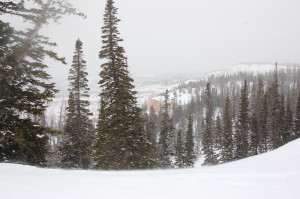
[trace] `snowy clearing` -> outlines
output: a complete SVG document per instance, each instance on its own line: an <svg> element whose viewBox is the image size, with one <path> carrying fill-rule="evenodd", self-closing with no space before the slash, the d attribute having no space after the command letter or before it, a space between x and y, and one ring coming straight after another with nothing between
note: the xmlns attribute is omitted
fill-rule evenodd
<svg viewBox="0 0 300 199"><path fill-rule="evenodd" d="M91 171L75 170L43 169L34 167L12 164L0 164L0 174L1 178L0 187L0 199L14 199L18 198L27 199L139 199L156 199L160 198L165 199L193 198L214 199L220 198L225 199L255 199L265 199L269 198L276 199L280 199L284 198L289 199L300 198L300 190L298 190L300 183L300 138L275 151L235 162L213 167L199 167L191 169L183 169L140 171Z"/></svg>

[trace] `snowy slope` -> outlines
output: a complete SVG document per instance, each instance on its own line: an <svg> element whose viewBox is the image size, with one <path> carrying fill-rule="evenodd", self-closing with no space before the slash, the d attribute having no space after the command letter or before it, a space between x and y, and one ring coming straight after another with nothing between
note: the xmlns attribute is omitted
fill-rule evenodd
<svg viewBox="0 0 300 199"><path fill-rule="evenodd" d="M145 74L134 77L135 81L136 89L135 89L138 93L137 97L139 106L143 106L146 102L147 103L152 99L162 102L164 98L163 95L167 88L170 92L171 90L170 97L171 99L175 98L174 93L176 94L177 103L183 104L187 104L195 94L194 89L192 93L184 92L179 92L177 88L179 84L183 83L187 84L191 82L196 82L202 79L206 79L212 76L232 75L241 72L246 72L254 74L263 74L274 70L275 66L274 64L242 64L229 67L224 71L219 71L205 75L204 76L200 75L195 78L190 75L184 76L184 74L181 76L155 75L150 75ZM63 111L65 111L65 107L67 100L68 93L67 90L68 86L68 82L66 81L58 85L58 89L62 91L57 96L49 105L46 112L46 120L48 126L52 126L51 123L57 124L59 120L60 112L62 104L63 102ZM89 76L90 99L89 97L90 105L90 109L93 114L94 122L98 116L99 102L99 94L100 90L98 85L99 77L97 76ZM286 64L288 65L279 65L277 69L285 69L293 65ZM204 88L200 88L200 93L203 93Z"/></svg>
<svg viewBox="0 0 300 199"><path fill-rule="evenodd" d="M300 199L300 191L298 188L300 184L300 139L271 152L242 160L222 165L211 167L200 167L189 169L155 170L147 171L95 171L48 169L43 169L27 166L11 164L0 164L0 199L14 199L18 198L27 199L115 199L178 199L182 198L217 199L266 199L270 198L275 199Z"/></svg>

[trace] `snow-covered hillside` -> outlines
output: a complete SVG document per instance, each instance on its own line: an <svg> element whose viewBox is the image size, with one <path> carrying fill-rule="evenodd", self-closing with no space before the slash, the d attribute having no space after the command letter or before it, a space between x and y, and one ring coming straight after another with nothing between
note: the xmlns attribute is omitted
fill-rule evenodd
<svg viewBox="0 0 300 199"><path fill-rule="evenodd" d="M161 95L167 89L172 89L176 87L181 83L186 81L192 77L191 75L183 76L175 76L177 75L169 76L161 74L155 75L148 75L144 74L134 76L135 84L136 88L134 89L138 92L137 96L138 104L141 107L151 99ZM58 84L57 87L60 91L52 102L49 103L46 112L46 121L48 126L54 128L58 127L59 120L61 120L60 115L61 111L64 118L67 103L68 93L67 91L69 82L65 81ZM100 90L98 82L100 77L98 76L88 76L89 81L90 95L89 101L90 103L90 110L93 114L92 118L95 122L98 116L99 102L100 98L99 97Z"/></svg>
<svg viewBox="0 0 300 199"><path fill-rule="evenodd" d="M276 68L274 64L241 64L239 65L235 65L227 68L227 70L219 71L205 75L199 75L194 74L194 78L192 75L171 76L165 75L140 75L134 76L135 81L136 89L138 93L138 105L142 106L150 102L152 99L156 101L162 102L164 98L163 95L166 89L171 90L170 97L172 99L176 98L178 104L187 104L195 94L195 88L190 93L186 90L180 91L178 88L179 84L183 84L196 83L201 80L204 80L212 76L217 77L224 75L231 75L236 74L241 72L245 72L250 73L254 75L259 74L263 74L272 71ZM68 82L66 81L58 85L58 89L61 91L54 100L50 103L46 113L46 118L48 126L56 128L60 117L60 113L62 109L64 115L65 108L68 94L67 95ZM93 120L96 121L98 116L99 102L99 95L100 89L98 84L99 78L98 76L89 76L90 98L90 109L93 114ZM281 69L285 69L291 65L279 65L278 68ZM198 93L202 93L204 91L205 87L198 89ZM243 82L236 82L236 84L241 83ZM53 123L55 125L50 125Z"/></svg>
<svg viewBox="0 0 300 199"><path fill-rule="evenodd" d="M276 199L296 199L300 198L300 192L298 188L300 184L300 139L271 152L242 160L217 166L207 167L200 167L200 161L196 168L186 169L159 170L141 171L97 171L45 169L14 164L0 164L0 199L14 199L18 198L27 199L102 199L168 199L187 198L220 199L265 199L269 198Z"/></svg>

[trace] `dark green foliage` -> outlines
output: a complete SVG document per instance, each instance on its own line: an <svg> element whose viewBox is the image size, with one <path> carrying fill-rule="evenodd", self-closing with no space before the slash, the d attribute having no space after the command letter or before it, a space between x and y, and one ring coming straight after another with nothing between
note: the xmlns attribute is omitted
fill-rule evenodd
<svg viewBox="0 0 300 199"><path fill-rule="evenodd" d="M76 41L74 56L73 57L73 63L69 73L69 82L70 86L69 91L70 93L68 103L66 124L65 129L65 133L63 137L62 145L60 151L62 157L60 166L66 168L89 168L90 164L91 156L91 150L93 131L93 126L91 120L88 118L91 114L88 108L89 104L89 101L85 100L89 97L88 92L89 89L87 84L88 82L87 78L86 66L86 62L83 57L82 44L83 43L79 40Z"/></svg>
<svg viewBox="0 0 300 199"><path fill-rule="evenodd" d="M257 155L259 150L258 149L259 143L257 142L259 142L258 138L259 140L258 131L258 124L255 114L251 114L253 115L250 118L250 145L249 149L250 151L250 155Z"/></svg>
<svg viewBox="0 0 300 199"><path fill-rule="evenodd" d="M252 111L256 121L252 120L251 124L251 128L250 126L252 132L256 130L255 125L255 121L257 124L257 141L258 153L262 153L263 145L263 135L265 135L267 130L262 128L266 125L266 121L267 115L263 115L266 113L262 113L262 108L264 101L264 85L263 81L261 77L259 77L258 80L258 88L255 97L256 98L252 100L255 105ZM266 109L267 111L267 106ZM265 124L264 122L265 119Z"/></svg>
<svg viewBox="0 0 300 199"><path fill-rule="evenodd" d="M44 166L46 162L45 157L47 154L47 136L45 135L48 130L38 124L32 122L28 119L20 119L16 116L12 115L6 115L7 117L0 133L0 162L14 162L16 161L33 165ZM0 117L0 121L5 118Z"/></svg>
<svg viewBox="0 0 300 199"><path fill-rule="evenodd" d="M187 167L193 167L195 162L195 157L196 159L194 148L195 144L194 143L193 123L193 120L191 115L190 114L188 121L188 128L186 134L186 139L184 147L184 165Z"/></svg>
<svg viewBox="0 0 300 199"><path fill-rule="evenodd" d="M173 125L172 124L172 120L170 117L169 113L170 109L169 94L168 89L165 93L165 97L163 106L162 111L161 129L159 141L160 149L160 167L165 168L170 168L172 165L171 158L173 154L172 152L171 145L172 143L171 134L174 129Z"/></svg>
<svg viewBox="0 0 300 199"><path fill-rule="evenodd" d="M1 100L1 109L12 109L31 114L36 115L42 114L45 108L44 102L53 97L56 91L53 83L46 83L51 78L45 70L48 66L43 63L45 57L48 57L60 62L65 63L64 58L60 58L56 53L49 49L57 44L50 42L48 38L38 34L43 26L51 21L56 21L66 14L78 14L76 10L66 0L60 1L49 0L45 3L41 1L33 0L36 4L35 8L28 8L21 1L15 1L20 3L7 2L9 3L3 2L0 6L4 13L6 12L20 16L31 23L32 27L25 32L23 31L15 31L2 21L0 21L1 30L1 51L6 52L2 54L0 69L1 84L3 87L5 95L0 94ZM11 12L12 10L16 12Z"/></svg>
<svg viewBox="0 0 300 199"><path fill-rule="evenodd" d="M57 91L54 87L54 84L49 81L51 77L46 71L47 65L44 64L45 57L65 63L64 59L60 57L49 48L57 45L49 41L49 39L39 34L42 27L51 21L57 22L64 14L78 14L71 4L64 0L61 1L49 0L45 3L43 1L33 0L35 4L34 8L29 7L33 5L25 1L8 1L0 3L0 14L12 14L18 16L31 23L31 27L25 31L16 31L6 23L0 20L0 118L2 118L0 122L0 131L5 132L5 136L9 138L4 151L15 151L14 154L21 154L13 157L4 155L11 158L10 160L27 162L27 163L40 165L44 163L44 159L46 142L43 141L46 132L44 128L40 127L29 119L22 118L37 118L42 117L46 107L45 103L51 100Z"/></svg>
<svg viewBox="0 0 300 199"><path fill-rule="evenodd" d="M23 8L24 4L24 0L13 0L11 1L6 1L2 2L1 0L0 5L0 14L3 13L15 14L19 14L19 11Z"/></svg>
<svg viewBox="0 0 300 199"><path fill-rule="evenodd" d="M285 144L293 140L295 136L293 135L295 135L293 131L294 129L293 113L292 113L290 105L289 98L288 98L287 102L287 106L286 111L284 117L284 126L283 130L282 139L283 144Z"/></svg>
<svg viewBox="0 0 300 199"><path fill-rule="evenodd" d="M147 118L146 129L147 133L147 137L151 145L150 157L155 160L158 160L159 156L158 145L157 140L159 132L159 117L157 113L155 113L155 111L153 107L151 106L148 117Z"/></svg>
<svg viewBox="0 0 300 199"><path fill-rule="evenodd" d="M286 135L284 134L286 134L285 123L285 116L286 112L285 105L285 97L282 95L281 97L279 111L279 120L278 118L279 126L279 146L282 146L284 144L284 140L283 140Z"/></svg>
<svg viewBox="0 0 300 199"><path fill-rule="evenodd" d="M179 97L181 92L189 91L194 89L196 94L200 91L201 95L192 100L190 104L182 105L183 115L191 111L195 116L195 126L197 126L197 138L201 137L202 150L205 160L204 165L207 164L207 157L211 157L212 162L227 162L237 158L243 158L248 156L266 152L282 145L296 138L300 138L300 95L298 100L300 66L292 66L282 67L278 70L265 73L261 76L254 75L253 73L243 72L233 75L226 74L218 77L212 76L208 77L208 81L212 83L212 87L210 95L212 99L207 103L208 92L201 92L207 83L207 79L196 82L183 84L179 85ZM223 121L220 126L218 118L210 120L211 113L219 113ZM222 128L222 149L220 154L219 152L218 143L220 131ZM241 87L240 82L245 79L254 83L246 86L242 84L241 94L239 91ZM207 143L212 140L213 150L209 150ZM212 132L212 139L208 136L207 132ZM224 94L226 89L228 93L227 100ZM175 125L180 126L179 120L176 120ZM232 99L232 104L228 105L229 99ZM173 110L176 112L176 118L179 118L177 110ZM228 87L224 89L224 85L231 85ZM212 130L209 126L214 123ZM200 119L203 116L202 124ZM224 111L219 111L220 107ZM247 90L251 91L250 95ZM196 108L193 108L195 105L196 100ZM233 121L235 125L233 129L233 127ZM221 153L221 158L218 157ZM206 107L212 107L211 109Z"/></svg>
<svg viewBox="0 0 300 199"><path fill-rule="evenodd" d="M277 71L277 67L274 73L273 78L273 79L269 86L268 91L268 105L269 109L268 120L268 128L267 126L268 132L268 136L269 144L268 149L271 150L278 148L281 144L280 125L283 125L280 121L280 97L278 89L279 85L278 82Z"/></svg>
<svg viewBox="0 0 300 199"><path fill-rule="evenodd" d="M217 118L215 124L214 132L213 136L214 150L214 158L216 161L216 163L220 163L221 161L222 150L223 138L223 128L221 122L220 116L217 116Z"/></svg>
<svg viewBox="0 0 300 199"><path fill-rule="evenodd" d="M102 28L102 41L103 45L101 50L99 56L105 62L101 65L102 70L100 74L101 79L99 83L102 90L100 94L100 110L96 141L94 145L94 152L95 167L99 169L135 169L148 168L152 166L154 161L150 159L149 154L151 145L148 141L144 127L144 122L141 117L141 109L137 107L136 92L134 91L133 80L129 75L127 60L124 48L119 45L122 40L119 36L117 24L121 20L117 18L117 9L114 5L114 0L107 0L104 17L104 25Z"/></svg>
<svg viewBox="0 0 300 199"><path fill-rule="evenodd" d="M183 141L182 132L180 129L177 134L177 142L175 148L175 165L179 168L183 168L185 166L184 161L184 157L185 159L184 154L185 156L184 151L184 145Z"/></svg>
<svg viewBox="0 0 300 199"><path fill-rule="evenodd" d="M260 149L260 153L269 151L268 150L268 128L267 130L268 124L267 126L268 118L268 105L267 96L265 93L263 100L259 117L259 129L261 134Z"/></svg>
<svg viewBox="0 0 300 199"><path fill-rule="evenodd" d="M33 88L22 91L25 84L21 78L17 77L19 79L14 79L20 70L14 70L14 66L18 65L16 55L12 48L15 44L13 40L14 30L6 23L0 21L0 80L0 161L19 161L30 164L42 166L45 165L45 157L47 153L46 147L47 139L45 133L45 128L42 127L28 119L22 119L16 114L16 110L21 111L25 110L29 113L39 113L42 111L37 111L37 106L42 103L36 96L40 95L44 99L42 94L37 89ZM29 81L34 82L34 79Z"/></svg>
<svg viewBox="0 0 300 199"><path fill-rule="evenodd" d="M227 95L224 109L223 116L223 125L222 144L222 156L221 161L224 162L228 162L232 160L233 160L233 129L231 107L231 103L228 95Z"/></svg>
<svg viewBox="0 0 300 199"><path fill-rule="evenodd" d="M241 89L241 98L239 111L238 120L236 128L236 154L235 154L237 159L239 159L244 158L248 156L249 145L248 141L249 135L249 107L248 90L248 86L247 81L244 81L244 85Z"/></svg>
<svg viewBox="0 0 300 199"><path fill-rule="evenodd" d="M205 117L204 130L202 140L202 149L204 157L204 161L203 165L211 165L216 164L213 147L213 112L211 94L211 87L210 83L207 83L205 93L205 103L206 113Z"/></svg>

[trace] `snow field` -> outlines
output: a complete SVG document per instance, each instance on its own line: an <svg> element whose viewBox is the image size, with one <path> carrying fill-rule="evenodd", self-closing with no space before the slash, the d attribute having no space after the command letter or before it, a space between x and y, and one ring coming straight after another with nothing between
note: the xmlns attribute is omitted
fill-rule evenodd
<svg viewBox="0 0 300 199"><path fill-rule="evenodd" d="M75 170L45 169L28 166L13 164L0 164L0 199L14 199L18 198L27 199L117 199L179 199L183 198L216 199L255 199L266 199L270 198L275 199L296 199L300 198L300 191L298 188L300 184L300 139L271 152L242 160L217 166L205 167L200 167L200 160L197 164L196 168L186 169L157 170L139 171L93 171Z"/></svg>

